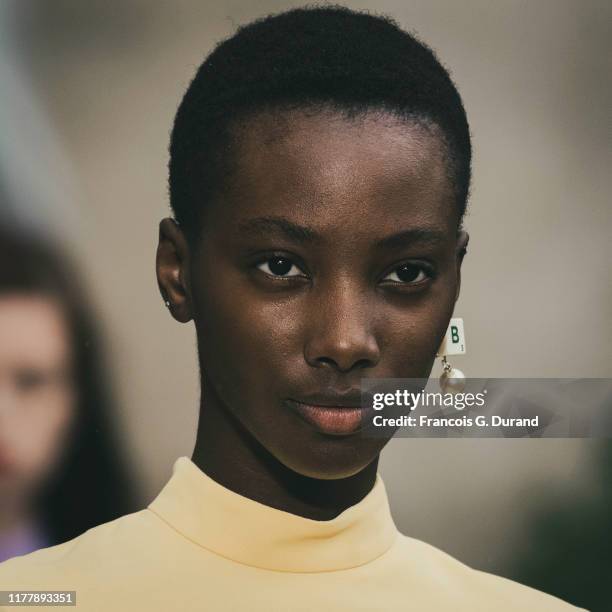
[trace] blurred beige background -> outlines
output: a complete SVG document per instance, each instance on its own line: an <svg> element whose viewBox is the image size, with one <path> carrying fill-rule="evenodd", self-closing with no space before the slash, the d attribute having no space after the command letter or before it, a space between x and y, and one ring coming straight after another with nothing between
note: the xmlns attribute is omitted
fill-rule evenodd
<svg viewBox="0 0 612 612"><path fill-rule="evenodd" d="M198 396L195 338L191 325L181 326L170 318L157 291L154 268L158 221L169 212L166 184L167 145L174 112L195 69L215 43L252 18L303 3L283 2L98 0L70 1L3 0L0 6L3 92L0 96L3 133L1 153L3 187L18 204L18 214L59 234L81 263L109 339L112 364L122 401L121 426L149 498L167 481L175 457L191 454L195 438ZM379 0L344 4L389 14L431 44L451 71L464 99L473 134L475 155L473 192L466 224L471 238L456 315L465 319L468 354L454 362L471 377L610 377L612 368L612 289L609 246L611 238L609 116L609 3L593 1ZM491 571L501 570L514 551L529 545L524 530L530 511L544 496L561 505L566 497L590 493L594 440L421 440L397 439L384 451L381 468L400 530L433 543L466 562Z"/></svg>

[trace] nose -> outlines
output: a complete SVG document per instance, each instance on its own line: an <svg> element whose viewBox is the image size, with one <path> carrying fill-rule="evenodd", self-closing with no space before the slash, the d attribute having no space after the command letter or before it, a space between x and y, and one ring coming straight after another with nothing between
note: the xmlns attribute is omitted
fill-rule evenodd
<svg viewBox="0 0 612 612"><path fill-rule="evenodd" d="M304 356L307 363L314 367L325 367L345 372L360 368L372 368L380 361L380 348L374 332L374 320L371 302L361 289L352 287L349 282L337 283L332 290L325 291L321 290L321 295L313 299L308 338L304 347Z"/></svg>

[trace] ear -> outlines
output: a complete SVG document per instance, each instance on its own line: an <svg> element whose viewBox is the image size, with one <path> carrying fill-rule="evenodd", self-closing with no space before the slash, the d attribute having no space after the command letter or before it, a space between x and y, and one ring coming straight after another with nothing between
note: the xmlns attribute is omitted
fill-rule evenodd
<svg viewBox="0 0 612 612"><path fill-rule="evenodd" d="M189 265L190 259L190 252L187 240L183 232L175 221L170 218L165 218L159 223L159 240L156 257L156 273L160 292L163 300L169 302L169 311L176 320L183 323L190 321L193 317L193 312Z"/></svg>
<svg viewBox="0 0 612 612"><path fill-rule="evenodd" d="M463 230L458 230L456 253L457 263L456 268L457 277L456 290L455 303L458 299L460 294L461 280L461 268L465 254L467 253L467 247L469 240L469 234Z"/></svg>

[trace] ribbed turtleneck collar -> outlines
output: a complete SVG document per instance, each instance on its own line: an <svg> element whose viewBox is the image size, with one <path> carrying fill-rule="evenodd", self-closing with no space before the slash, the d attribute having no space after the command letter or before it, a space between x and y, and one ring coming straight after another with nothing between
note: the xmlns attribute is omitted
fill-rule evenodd
<svg viewBox="0 0 612 612"><path fill-rule="evenodd" d="M313 520L270 507L236 493L219 484L198 468L187 456L176 459L170 479L149 508L181 534L207 550L237 562L265 569L292 572L319 572L346 569L367 563L377 558L390 548L398 534L390 512L385 486L378 472L373 488L361 501L345 510L335 518L325 521Z"/></svg>

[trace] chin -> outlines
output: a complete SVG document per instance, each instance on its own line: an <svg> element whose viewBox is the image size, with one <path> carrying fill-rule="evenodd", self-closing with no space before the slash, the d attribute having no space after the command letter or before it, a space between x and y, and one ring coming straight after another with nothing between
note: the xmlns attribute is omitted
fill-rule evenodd
<svg viewBox="0 0 612 612"><path fill-rule="evenodd" d="M295 448L290 449L286 452L273 453L276 458L289 469L305 477L323 480L335 480L348 478L362 471L376 459L386 441L380 440L368 441L377 443L377 449L367 448L360 452L355 447L354 443L342 444L343 440L332 440L328 443L319 447L313 446L307 449L302 453L297 453ZM358 439L358 442L364 443L364 439Z"/></svg>

